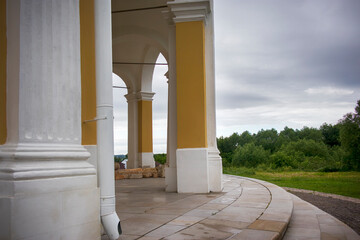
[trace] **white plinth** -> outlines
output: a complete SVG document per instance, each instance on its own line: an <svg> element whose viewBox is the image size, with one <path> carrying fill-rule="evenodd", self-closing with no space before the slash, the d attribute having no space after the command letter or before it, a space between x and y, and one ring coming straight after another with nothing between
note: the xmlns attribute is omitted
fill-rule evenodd
<svg viewBox="0 0 360 240"><path fill-rule="evenodd" d="M175 167L170 167L166 166L165 169L165 191L168 192L176 192L177 190L177 168Z"/></svg>
<svg viewBox="0 0 360 240"><path fill-rule="evenodd" d="M176 153L177 163L177 191L180 193L207 193L210 191L209 176L208 153L208 148L189 148L187 149L177 149Z"/></svg>
<svg viewBox="0 0 360 240"><path fill-rule="evenodd" d="M138 153L139 163L140 166L138 167L145 168L153 168L155 167L155 163L154 159L153 154L152 152L147 152L143 153Z"/></svg>

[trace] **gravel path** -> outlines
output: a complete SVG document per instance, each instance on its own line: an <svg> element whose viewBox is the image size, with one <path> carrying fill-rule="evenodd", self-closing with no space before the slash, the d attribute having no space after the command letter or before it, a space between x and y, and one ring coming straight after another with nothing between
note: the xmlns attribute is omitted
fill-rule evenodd
<svg viewBox="0 0 360 240"><path fill-rule="evenodd" d="M343 198L340 195L338 198L330 195L324 196L327 194L322 194L323 196L306 191L302 191L292 190L286 189L291 193L306 201L335 217L350 227L360 235L360 204L358 199L350 200L352 199L345 200L339 198Z"/></svg>

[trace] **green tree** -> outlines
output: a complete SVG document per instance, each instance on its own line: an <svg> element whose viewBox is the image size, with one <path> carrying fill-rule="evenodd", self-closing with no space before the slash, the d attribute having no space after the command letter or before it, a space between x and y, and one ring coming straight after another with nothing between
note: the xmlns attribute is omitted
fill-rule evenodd
<svg viewBox="0 0 360 240"><path fill-rule="evenodd" d="M321 125L320 130L322 134L323 138L323 142L327 145L331 147L340 145L340 126L339 124L335 125L334 126L330 124L324 123L325 124Z"/></svg>
<svg viewBox="0 0 360 240"><path fill-rule="evenodd" d="M269 130L263 130L263 129L258 132L255 137L255 144L258 146L262 146L265 150L269 150L272 154L275 151L277 139L278 139L278 135L277 130L276 130L273 128Z"/></svg>
<svg viewBox="0 0 360 240"><path fill-rule="evenodd" d="M235 151L233 158L232 163L235 166L243 166L249 168L255 167L262 163L266 163L268 160L269 156L269 152L265 150L262 146L257 146L253 143L248 143L243 146L238 146Z"/></svg>
<svg viewBox="0 0 360 240"><path fill-rule="evenodd" d="M167 155L164 153L160 153L162 154L154 154L154 160L159 163L161 164L165 164L166 162Z"/></svg>
<svg viewBox="0 0 360 240"><path fill-rule="evenodd" d="M347 152L347 156L345 158L345 162L346 168L351 169L360 170L360 100L358 100L355 109L355 113L349 113L344 116L340 121L340 139L341 145L346 152Z"/></svg>
<svg viewBox="0 0 360 240"><path fill-rule="evenodd" d="M300 140L301 139L313 140L317 142L321 142L323 138L321 131L315 128L310 128L305 126L298 132Z"/></svg>
<svg viewBox="0 0 360 240"><path fill-rule="evenodd" d="M223 163L225 166L231 164L234 152L238 145L239 145L240 137L238 134L239 133L234 133L229 137L221 137L217 139L217 142L218 148L220 152L220 156L222 157L223 161Z"/></svg>

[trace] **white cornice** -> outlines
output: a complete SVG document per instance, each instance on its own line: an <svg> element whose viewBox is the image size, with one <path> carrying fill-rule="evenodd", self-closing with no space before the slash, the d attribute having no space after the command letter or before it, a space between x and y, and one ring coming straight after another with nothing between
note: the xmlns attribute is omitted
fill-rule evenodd
<svg viewBox="0 0 360 240"><path fill-rule="evenodd" d="M153 100L153 96L156 94L153 92L138 92L136 95L138 100L152 101Z"/></svg>
<svg viewBox="0 0 360 240"><path fill-rule="evenodd" d="M183 22L198 21L202 21L206 24L207 15L211 12L211 8L210 1L208 0L199 0L195 1L183 0L179 0L177 1L169 2L167 3L170 9L174 16L172 20L176 23Z"/></svg>

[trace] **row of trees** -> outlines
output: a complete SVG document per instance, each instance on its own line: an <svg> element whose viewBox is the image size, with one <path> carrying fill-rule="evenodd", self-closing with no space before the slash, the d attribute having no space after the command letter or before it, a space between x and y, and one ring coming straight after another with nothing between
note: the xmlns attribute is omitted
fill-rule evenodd
<svg viewBox="0 0 360 240"><path fill-rule="evenodd" d="M224 166L236 166L281 169L320 170L326 171L347 170L360 170L360 99L355 109L355 113L348 113L335 125L324 123L319 129L306 127L299 130L286 127L280 132L274 129L260 131L256 134L251 134L247 131L240 134L235 133L228 137L221 137L217 139L218 147L222 158Z"/></svg>

